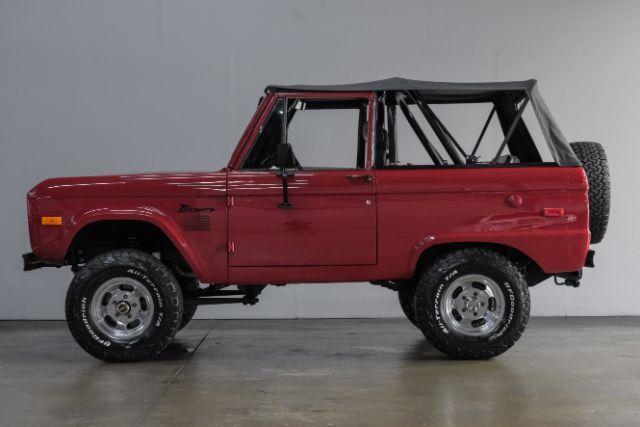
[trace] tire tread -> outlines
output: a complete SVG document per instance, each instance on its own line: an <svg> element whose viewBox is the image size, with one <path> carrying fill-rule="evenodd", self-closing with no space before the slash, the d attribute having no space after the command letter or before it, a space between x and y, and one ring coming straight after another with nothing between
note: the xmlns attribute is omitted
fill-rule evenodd
<svg viewBox="0 0 640 427"><path fill-rule="evenodd" d="M606 154L602 145L596 142L581 141L570 143L571 147L581 162L587 176L589 187L589 227L591 234L591 243L595 244L602 241L606 232L608 224L610 211L610 179L608 163Z"/></svg>
<svg viewBox="0 0 640 427"><path fill-rule="evenodd" d="M523 333L528 322L530 309L530 298L525 279L516 265L505 256L492 250L480 248L469 248L448 253L435 260L419 280L414 303L416 309L417 321L426 339L439 351L455 359L477 360L492 358L506 351L516 343ZM431 291L437 284L439 278L455 267L471 259L476 260L479 258L502 271L512 280L517 300L521 301L521 307L514 320L514 325L501 337L493 343L488 343L482 346L473 346L454 340L442 333L436 323L428 314L428 308L432 302Z"/></svg>
<svg viewBox="0 0 640 427"><path fill-rule="evenodd" d="M141 251L132 249L119 249L100 254L93 258L77 273L72 281L68 290L65 305L65 312L68 325L72 335L81 348L95 357L108 362L134 362L154 358L159 354L171 343L181 321L182 313L182 295L180 287L170 270L156 258L151 255ZM89 283L92 277L103 270L113 266L131 266L144 271L150 271L161 278L161 283L157 283L158 287L162 285L169 294L170 304L166 304L165 318L170 318L165 328L152 336L144 345L133 349L116 352L99 344L88 335L82 321L77 315L76 310L77 298Z"/></svg>

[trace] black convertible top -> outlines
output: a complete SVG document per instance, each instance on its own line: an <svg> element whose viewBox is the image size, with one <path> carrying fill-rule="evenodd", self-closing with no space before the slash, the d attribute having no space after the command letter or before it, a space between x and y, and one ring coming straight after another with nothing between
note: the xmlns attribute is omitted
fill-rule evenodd
<svg viewBox="0 0 640 427"><path fill-rule="evenodd" d="M264 91L271 92L354 92L361 91L384 92L412 92L423 101L427 103L458 103L491 102L497 105L510 102L512 106L527 98L532 105L554 160L561 166L577 166L581 164L551 114L540 94L537 87L537 81L533 79L520 81L473 83L439 82L415 80L397 77L360 83L333 85L269 85Z"/></svg>
<svg viewBox="0 0 640 427"><path fill-rule="evenodd" d="M440 92L444 93L463 92L473 92L480 93L514 91L530 91L536 84L536 80L515 81L503 82L471 83L439 82L415 80L397 77L360 83L332 85L271 85L266 88L267 91L301 91L326 92L375 91L398 91L413 90L421 92Z"/></svg>

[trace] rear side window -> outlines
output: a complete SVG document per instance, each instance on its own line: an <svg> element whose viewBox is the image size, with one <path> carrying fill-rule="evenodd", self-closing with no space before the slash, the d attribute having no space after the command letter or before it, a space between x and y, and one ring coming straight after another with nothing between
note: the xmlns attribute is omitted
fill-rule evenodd
<svg viewBox="0 0 640 427"><path fill-rule="evenodd" d="M497 119L492 111L493 103L474 103L472 104L443 104L433 105L432 109L455 138L467 155L472 155L480 162L488 162L495 156L504 138L504 134ZM503 154L510 154L509 147L505 146ZM483 129L485 130L481 142L477 144ZM485 126L490 115L492 116L485 129Z"/></svg>
<svg viewBox="0 0 640 427"><path fill-rule="evenodd" d="M398 114L396 118L396 131L398 144L395 158L393 162L394 165L427 165L431 166L435 164L433 160L426 152L418 136L404 114ZM430 141L436 141L429 126L425 124L424 119L420 117L420 113L415 106L411 106L410 110L426 134Z"/></svg>
<svg viewBox="0 0 640 427"><path fill-rule="evenodd" d="M554 162L554 160L539 123L536 114L532 105L530 105L523 111L522 120L528 131L534 143L537 148L543 162Z"/></svg>
<svg viewBox="0 0 640 427"><path fill-rule="evenodd" d="M479 103L475 104L444 104L432 105L431 108L467 155L473 154L479 161L489 161L496 153L504 137L500 125L496 119L490 121L484 134L482 144L474 151L478 138L492 109L493 105L489 103ZM412 128L405 115L396 113L397 153L395 162L397 166L405 165L414 166L432 166L436 164L426 151L416 133ZM438 137L417 106L410 104L409 109L427 138L448 165L454 164L452 158L441 146ZM509 154L509 148L505 147L504 154Z"/></svg>
<svg viewBox="0 0 640 427"><path fill-rule="evenodd" d="M507 164L538 164L553 161L533 108L524 93L517 95L500 93L479 99L451 102L442 99L432 102L408 92L385 95L385 103L380 105L385 114L379 115L382 142L376 142L376 167L417 167Z"/></svg>

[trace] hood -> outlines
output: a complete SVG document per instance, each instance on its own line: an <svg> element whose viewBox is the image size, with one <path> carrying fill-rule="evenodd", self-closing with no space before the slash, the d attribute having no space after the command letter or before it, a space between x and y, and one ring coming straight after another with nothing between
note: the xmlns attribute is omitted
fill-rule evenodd
<svg viewBox="0 0 640 427"><path fill-rule="evenodd" d="M114 197L151 197L179 195L194 195L194 196L218 194L226 191L226 171L217 172L172 172L129 174L94 176L65 177L48 179L36 185L28 194L28 198L68 198L89 197L93 198Z"/></svg>

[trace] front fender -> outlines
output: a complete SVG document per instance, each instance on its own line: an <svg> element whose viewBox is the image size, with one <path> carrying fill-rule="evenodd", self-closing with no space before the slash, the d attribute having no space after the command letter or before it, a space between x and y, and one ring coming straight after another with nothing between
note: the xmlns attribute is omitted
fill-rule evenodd
<svg viewBox="0 0 640 427"><path fill-rule="evenodd" d="M67 256L69 249L78 233L88 225L104 221L124 220L145 222L156 226L173 244L199 278L206 278L207 274L202 262L196 254L186 238L181 226L176 219L163 210L153 206L103 207L93 208L85 210L78 210L73 201L69 200L59 204L61 209L45 211L59 213L63 218L63 223L61 227L40 226L39 234L38 257L47 262L54 264L63 264Z"/></svg>

